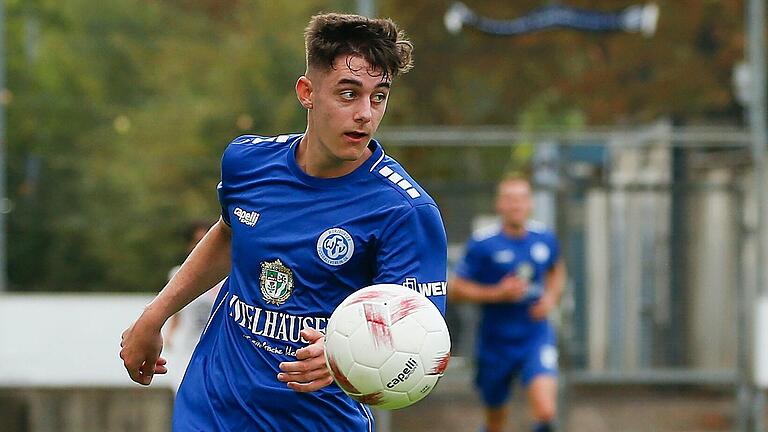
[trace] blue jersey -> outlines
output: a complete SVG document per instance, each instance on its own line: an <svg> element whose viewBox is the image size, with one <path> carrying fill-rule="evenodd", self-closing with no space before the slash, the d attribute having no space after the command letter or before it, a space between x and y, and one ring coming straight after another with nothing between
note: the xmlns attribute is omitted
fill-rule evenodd
<svg viewBox="0 0 768 432"><path fill-rule="evenodd" d="M175 431L370 431L374 428L370 409L348 397L334 384L312 393L297 393L276 379L280 362L295 361L296 350L307 345L298 332L307 326L323 331L335 307L356 290L376 283L400 283L425 294L444 313L446 282L446 236L439 211L433 200L376 141L371 141L372 156L353 172L338 178L314 178L303 172L296 162L295 152L302 135L284 135L276 137L242 136L231 142L222 157L222 178L218 189L223 219L232 229L232 270L217 299L210 322L195 351L177 397L173 423Z"/></svg>
<svg viewBox="0 0 768 432"><path fill-rule="evenodd" d="M529 338L536 337L547 330L548 322L532 320L528 310L543 294L545 275L552 269L559 258L559 245L553 233L545 229L539 223L528 223L526 235L519 237L510 237L497 227L477 232L468 243L464 258L456 265L456 274L461 277L484 285L494 285L510 273L528 281L528 291L526 296L521 302L491 303L483 305L478 348L481 357L485 353L496 353L505 347L519 345Z"/></svg>

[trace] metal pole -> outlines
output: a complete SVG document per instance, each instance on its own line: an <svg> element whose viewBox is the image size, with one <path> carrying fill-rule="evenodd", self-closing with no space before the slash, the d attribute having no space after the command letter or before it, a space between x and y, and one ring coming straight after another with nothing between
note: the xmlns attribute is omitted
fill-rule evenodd
<svg viewBox="0 0 768 432"><path fill-rule="evenodd" d="M357 13L360 15L373 18L376 15L375 0L357 0Z"/></svg>
<svg viewBox="0 0 768 432"><path fill-rule="evenodd" d="M7 144L6 139L6 127L5 106L9 99L6 87L5 52L5 20L4 1L0 1L0 292L7 291L7 272L6 245L7 241L6 230L6 214L10 212L10 201L6 196L6 148Z"/></svg>
<svg viewBox="0 0 768 432"><path fill-rule="evenodd" d="M748 45L748 57L750 68L751 88L749 104L749 122L752 138L752 154L754 162L754 182L757 214L756 277L757 295L762 297L768 295L765 266L768 261L766 254L768 250L768 234L766 230L768 213L768 196L766 196L766 183L768 179L766 175L766 127L766 74L765 31L766 27L765 12L765 0L749 0L747 5ZM763 431L764 396L760 394L754 398L753 423L753 431ZM756 389L757 394L762 391Z"/></svg>
<svg viewBox="0 0 768 432"><path fill-rule="evenodd" d="M755 165L755 184L759 207L758 226L760 237L758 244L758 267L762 269L766 262L766 252L768 248L766 232L766 219L768 206L766 206L766 164L767 134L766 111L766 85L765 20L765 0L750 0L748 12L749 30L748 55L751 67L751 90L749 120L752 137L752 154ZM768 295L768 286L766 286L766 271L758 271L757 283L758 295Z"/></svg>
<svg viewBox="0 0 768 432"><path fill-rule="evenodd" d="M390 432L392 427L391 424L391 411L376 409L374 413L375 422L377 431L384 432ZM357 14L371 18L375 17L375 0L357 0Z"/></svg>

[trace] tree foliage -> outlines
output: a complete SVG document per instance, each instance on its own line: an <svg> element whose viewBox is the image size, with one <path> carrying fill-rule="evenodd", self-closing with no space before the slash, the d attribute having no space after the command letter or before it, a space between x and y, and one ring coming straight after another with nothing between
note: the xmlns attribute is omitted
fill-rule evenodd
<svg viewBox="0 0 768 432"><path fill-rule="evenodd" d="M551 114L556 117L575 109L591 124L615 124L651 121L664 116L695 121L735 121L740 109L734 102L731 80L732 67L743 58L743 2L739 0L691 0L659 1L660 17L657 33L651 38L629 33L587 33L570 30L553 30L516 37L494 37L466 28L458 36L447 35L442 23L443 14L451 2L440 0L382 2L382 13L394 16L409 33L416 45L417 66L407 80L410 104L397 107L395 117L401 122L411 124L516 124L527 109L538 109L547 102ZM491 0L464 0L467 5L482 15L502 19L519 17L549 2L542 0L503 2ZM638 0L568 0L560 2L577 7L609 12L645 2Z"/></svg>
<svg viewBox="0 0 768 432"><path fill-rule="evenodd" d="M219 175L218 160L227 141L240 133L254 132L266 135L304 129L304 116L291 89L303 69L303 29L310 15L323 10L354 10L351 0L298 0L286 3L263 0L67 0L7 0L8 119L8 189L14 207L9 216L9 272L12 288L22 290L157 290L164 282L166 271L184 257L183 229L188 221L203 218L213 222L218 216L215 188ZM450 2L442 0L377 2L380 14L394 18L409 34L416 47L416 69L396 82L385 125L444 125L513 124L534 127L555 123L570 126L640 122L665 116L704 121L734 121L739 111L730 90L731 67L743 56L742 1L686 0L661 2L661 20L657 36L649 40L633 34L587 34L558 30L514 38L493 38L468 30L457 36L446 33L441 18ZM456 156L417 149L395 152L440 179L460 174L442 163ZM501 18L519 16L546 2L532 0L509 2L465 0L477 12ZM575 6L612 10L635 2L571 0Z"/></svg>

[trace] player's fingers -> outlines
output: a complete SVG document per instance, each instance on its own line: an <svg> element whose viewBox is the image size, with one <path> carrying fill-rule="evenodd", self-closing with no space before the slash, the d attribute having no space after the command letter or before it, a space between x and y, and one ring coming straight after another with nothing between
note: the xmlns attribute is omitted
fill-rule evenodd
<svg viewBox="0 0 768 432"><path fill-rule="evenodd" d="M315 369L305 372L281 372L277 374L287 382L292 381L308 381L310 380L302 377L312 377L312 379L326 376L330 376L330 371L329 373L327 366L322 368Z"/></svg>
<svg viewBox="0 0 768 432"><path fill-rule="evenodd" d="M300 333L302 337L306 340L311 344L312 344L325 336L321 332L313 328L309 327L305 327Z"/></svg>
<svg viewBox="0 0 768 432"><path fill-rule="evenodd" d="M329 385L333 382L332 378L328 377L313 381L309 383L305 383L289 382L288 387L298 392L310 392L318 390Z"/></svg>
<svg viewBox="0 0 768 432"><path fill-rule="evenodd" d="M284 362L280 363L279 367L282 372L291 373L304 373L316 370L327 370L324 357L320 356L321 357L314 357L309 359L293 362Z"/></svg>
<svg viewBox="0 0 768 432"><path fill-rule="evenodd" d="M151 382L155 371L155 366L157 359L148 360L143 363L140 369L141 379L140 383L148 386Z"/></svg>
<svg viewBox="0 0 768 432"><path fill-rule="evenodd" d="M140 371L140 367L132 364L131 363L126 361L124 364L127 371L132 381L139 383L142 383L142 375Z"/></svg>
<svg viewBox="0 0 768 432"><path fill-rule="evenodd" d="M324 344L320 343L314 343L296 351L296 358L300 360L304 360L312 358L323 357L324 355Z"/></svg>
<svg viewBox="0 0 768 432"><path fill-rule="evenodd" d="M323 378L330 376L327 370L320 369L316 369L303 373L279 373L277 377L279 381L284 382L290 382L307 383Z"/></svg>
<svg viewBox="0 0 768 432"><path fill-rule="evenodd" d="M156 360L154 371L155 374L163 374L167 373L168 370L166 366L167 362L166 358L160 357Z"/></svg>
<svg viewBox="0 0 768 432"><path fill-rule="evenodd" d="M305 361L295 361L293 362L281 362L279 365L280 370L284 372L299 372L301 373L306 372L312 369L311 365Z"/></svg>

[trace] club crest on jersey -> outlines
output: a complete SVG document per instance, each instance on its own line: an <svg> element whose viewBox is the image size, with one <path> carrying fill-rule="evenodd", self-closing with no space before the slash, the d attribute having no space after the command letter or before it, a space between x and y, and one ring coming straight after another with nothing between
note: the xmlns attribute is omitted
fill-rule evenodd
<svg viewBox="0 0 768 432"><path fill-rule="evenodd" d="M274 304L278 306L286 302L291 295L294 287L293 278L291 269L286 266L279 260L271 262L262 262L261 267L260 286L263 298L267 303Z"/></svg>
<svg viewBox="0 0 768 432"><path fill-rule="evenodd" d="M352 256L354 252L354 243L350 234L342 228L331 228L322 233L318 239L316 248L319 257L327 264L334 266L339 266L347 262Z"/></svg>
<svg viewBox="0 0 768 432"><path fill-rule="evenodd" d="M530 252L531 256L535 261L539 263L543 263L549 259L551 252L549 247L545 243L541 242L537 242L532 245Z"/></svg>

